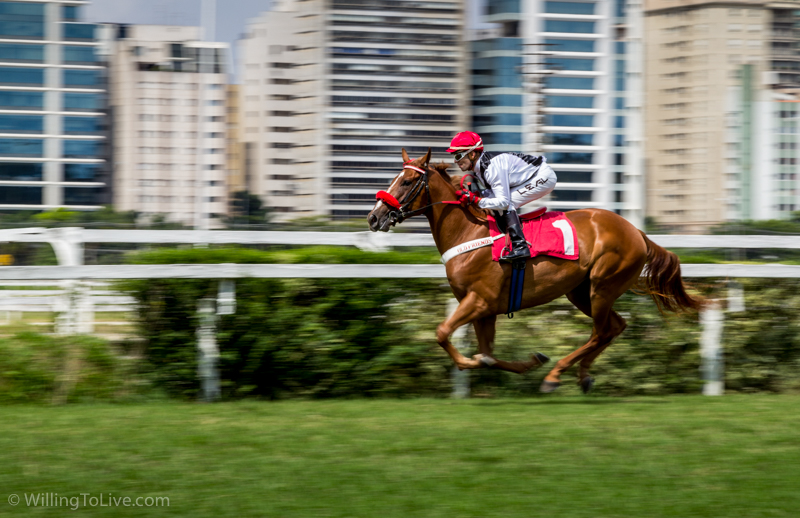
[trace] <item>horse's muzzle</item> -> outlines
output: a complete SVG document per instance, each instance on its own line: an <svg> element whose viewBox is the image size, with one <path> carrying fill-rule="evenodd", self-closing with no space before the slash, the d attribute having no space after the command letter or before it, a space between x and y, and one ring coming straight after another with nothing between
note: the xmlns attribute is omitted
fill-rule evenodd
<svg viewBox="0 0 800 518"><path fill-rule="evenodd" d="M398 216L396 212L383 210L379 208L371 211L367 217L370 230L374 232L380 231L383 232L387 232L391 226L395 225L398 221Z"/></svg>
<svg viewBox="0 0 800 518"><path fill-rule="evenodd" d="M377 226L378 222L378 218L375 214L371 212L367 217L368 223L370 230L374 232L378 230Z"/></svg>

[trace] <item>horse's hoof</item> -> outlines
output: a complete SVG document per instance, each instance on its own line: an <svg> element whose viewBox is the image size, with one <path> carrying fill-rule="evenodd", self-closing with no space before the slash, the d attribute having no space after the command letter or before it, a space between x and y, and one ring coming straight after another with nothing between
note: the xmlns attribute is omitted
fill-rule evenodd
<svg viewBox="0 0 800 518"><path fill-rule="evenodd" d="M540 389L539 389L541 393L551 393L560 387L560 382L551 382L546 380L541 383Z"/></svg>
<svg viewBox="0 0 800 518"><path fill-rule="evenodd" d="M579 384L583 393L588 394L592 389L594 385L595 381L593 377L587 376L580 381Z"/></svg>
<svg viewBox="0 0 800 518"><path fill-rule="evenodd" d="M542 353L538 352L534 354L534 358L541 363L539 365L543 365L551 360L550 359L549 357Z"/></svg>
<svg viewBox="0 0 800 518"><path fill-rule="evenodd" d="M491 368L493 366L497 363L497 360L489 356L483 355L478 355L481 356L479 360L482 366Z"/></svg>

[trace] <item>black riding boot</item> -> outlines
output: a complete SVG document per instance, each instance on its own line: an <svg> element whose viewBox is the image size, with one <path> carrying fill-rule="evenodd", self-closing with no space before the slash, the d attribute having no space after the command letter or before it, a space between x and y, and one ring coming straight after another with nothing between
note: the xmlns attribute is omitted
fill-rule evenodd
<svg viewBox="0 0 800 518"><path fill-rule="evenodd" d="M523 233L520 219L516 211L508 211L505 216L505 220L509 237L510 237L512 250L509 254L499 260L502 262L511 263L518 260L524 260L531 257L529 248Z"/></svg>

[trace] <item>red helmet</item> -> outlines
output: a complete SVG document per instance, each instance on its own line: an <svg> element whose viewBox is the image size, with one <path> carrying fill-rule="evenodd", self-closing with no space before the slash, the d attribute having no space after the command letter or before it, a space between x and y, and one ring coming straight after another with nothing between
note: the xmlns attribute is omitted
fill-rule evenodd
<svg viewBox="0 0 800 518"><path fill-rule="evenodd" d="M460 152L467 153L474 150L483 150L483 145L481 137L477 133L469 131L461 132L455 135L452 140L450 146L446 151L450 153Z"/></svg>

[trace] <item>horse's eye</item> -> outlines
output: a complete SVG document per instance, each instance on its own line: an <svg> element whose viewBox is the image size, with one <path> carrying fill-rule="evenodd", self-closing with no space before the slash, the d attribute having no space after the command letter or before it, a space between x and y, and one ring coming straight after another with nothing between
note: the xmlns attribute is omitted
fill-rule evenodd
<svg viewBox="0 0 800 518"><path fill-rule="evenodd" d="M406 186L411 185L412 182L409 180L405 180L407 181L403 181L402 186Z"/></svg>

